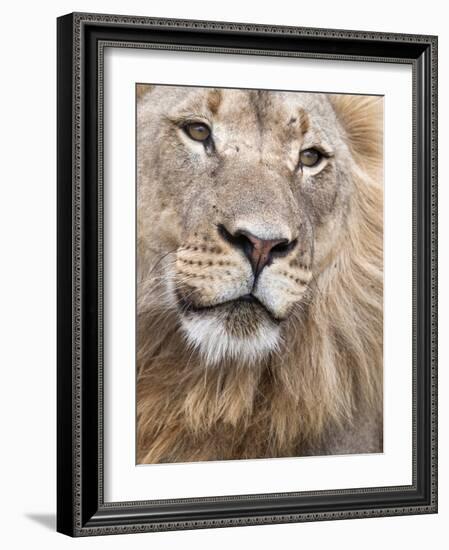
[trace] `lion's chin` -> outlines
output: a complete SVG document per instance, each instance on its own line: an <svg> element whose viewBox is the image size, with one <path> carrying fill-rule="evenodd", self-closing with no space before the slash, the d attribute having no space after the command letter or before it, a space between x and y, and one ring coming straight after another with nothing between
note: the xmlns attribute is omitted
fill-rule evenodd
<svg viewBox="0 0 449 550"><path fill-rule="evenodd" d="M188 345L199 353L207 365L217 365L231 361L249 365L258 363L272 353L278 351L281 341L280 328L261 308L248 305L235 308L229 307L217 308L210 311L189 313L181 316L181 323Z"/></svg>

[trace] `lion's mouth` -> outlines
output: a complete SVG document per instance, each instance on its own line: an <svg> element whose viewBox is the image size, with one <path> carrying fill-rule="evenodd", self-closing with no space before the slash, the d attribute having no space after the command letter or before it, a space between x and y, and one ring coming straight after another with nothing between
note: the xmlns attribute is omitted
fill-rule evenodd
<svg viewBox="0 0 449 550"><path fill-rule="evenodd" d="M256 310L259 312L263 312L273 323L278 324L284 320L278 317L271 311L256 297L252 294L246 294L234 299L211 305L198 305L178 295L178 302L181 308L184 313L198 313L198 314L210 312L227 310L231 313L235 314L242 313L247 313L252 310Z"/></svg>

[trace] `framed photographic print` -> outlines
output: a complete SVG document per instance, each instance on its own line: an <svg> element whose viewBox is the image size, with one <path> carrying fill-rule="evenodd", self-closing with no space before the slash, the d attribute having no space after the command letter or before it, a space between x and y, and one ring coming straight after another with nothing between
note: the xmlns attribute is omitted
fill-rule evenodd
<svg viewBox="0 0 449 550"><path fill-rule="evenodd" d="M58 532L78 536L426 513L437 512L437 270L437 37L78 13L58 18Z"/></svg>

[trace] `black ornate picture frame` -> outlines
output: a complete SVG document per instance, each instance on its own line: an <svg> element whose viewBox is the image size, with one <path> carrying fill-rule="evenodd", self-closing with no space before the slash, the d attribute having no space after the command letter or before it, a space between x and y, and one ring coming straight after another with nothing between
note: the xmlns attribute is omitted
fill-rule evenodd
<svg viewBox="0 0 449 550"><path fill-rule="evenodd" d="M288 27L76 13L58 18L58 127L58 425L58 461L57 530L71 536L80 536L219 527L427 513L437 513L437 37L431 36ZM370 62L410 64L413 72L413 346L413 479L412 485L354 489L195 498L182 498L169 500L128 502L105 502L103 491L103 297L103 242L103 110L103 57L105 44L121 47L250 54L256 56L285 56Z"/></svg>

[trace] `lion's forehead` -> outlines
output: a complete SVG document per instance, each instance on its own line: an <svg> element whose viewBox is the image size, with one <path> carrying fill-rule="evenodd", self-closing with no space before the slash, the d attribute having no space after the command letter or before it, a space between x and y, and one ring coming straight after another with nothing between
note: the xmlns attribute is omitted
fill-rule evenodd
<svg viewBox="0 0 449 550"><path fill-rule="evenodd" d="M217 129L221 130L231 137L242 137L246 136L252 140L256 134L267 140L274 137L276 142L290 140L307 132L315 133L320 138L325 125L327 136L332 135L333 129L329 129L329 121L336 119L327 94L230 89L205 88L191 88L179 98L176 92L171 102L166 102L167 110L199 116L203 116L211 121Z"/></svg>

